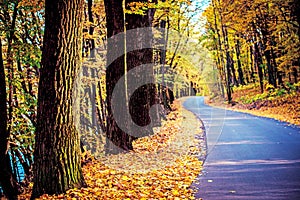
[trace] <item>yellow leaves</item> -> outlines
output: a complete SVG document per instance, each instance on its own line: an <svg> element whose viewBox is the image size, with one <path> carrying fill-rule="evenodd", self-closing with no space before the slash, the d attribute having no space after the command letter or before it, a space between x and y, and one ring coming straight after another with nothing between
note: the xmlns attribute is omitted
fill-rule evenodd
<svg viewBox="0 0 300 200"><path fill-rule="evenodd" d="M133 2L126 5L126 7L129 8L125 10L125 13L128 14L134 14L145 15L145 11L149 8L148 5L148 3L140 2Z"/></svg>
<svg viewBox="0 0 300 200"><path fill-rule="evenodd" d="M131 166L130 170L124 170L111 162L104 164L104 160L97 160L93 159L85 164L83 168L86 183L88 184L88 188L74 189L69 190L63 195L53 196L43 195L40 199L103 199L139 199L143 200L154 199L159 199L163 200L170 199L194 199L193 194L193 190L189 188L192 182L200 172L202 164L194 155L189 153L189 147L195 147L197 141L191 140L182 136L190 135L193 139L198 130L194 127L199 127L199 124L188 123L191 128L188 132L183 132L182 123L188 124L185 120L190 117L183 117L181 109L177 104L176 111L169 115L170 120L164 122L164 126L154 135L140 140L136 145L139 149L129 153L111 156L111 159L116 157L117 164L124 166ZM175 143L177 143L178 139L186 145L182 145L186 148L179 147L171 149L170 153L160 154L161 151L165 151ZM139 157L143 163L130 158L135 156ZM148 170L137 170L142 164ZM152 161L160 164L158 167L154 165L150 167ZM150 144L156 146L156 150L150 148ZM30 196L27 191L27 196L25 194L20 196L26 197ZM174 153L177 156L170 158ZM120 156L126 159L119 160Z"/></svg>
<svg viewBox="0 0 300 200"><path fill-rule="evenodd" d="M155 152L167 146L171 141L174 137L174 136L180 129L180 128L177 123L183 119L177 118L179 121L168 121L168 123L163 125L158 133L148 137L139 138L139 139L133 142L133 144L135 152L144 153ZM178 113L174 112L169 116L168 117L169 120L173 120L177 117Z"/></svg>
<svg viewBox="0 0 300 200"><path fill-rule="evenodd" d="M127 181L131 179L127 176L125 175L123 175L121 179L124 181Z"/></svg>
<svg viewBox="0 0 300 200"><path fill-rule="evenodd" d="M176 190L172 190L172 194L175 196L179 196L179 194L180 194L178 190L174 189Z"/></svg>

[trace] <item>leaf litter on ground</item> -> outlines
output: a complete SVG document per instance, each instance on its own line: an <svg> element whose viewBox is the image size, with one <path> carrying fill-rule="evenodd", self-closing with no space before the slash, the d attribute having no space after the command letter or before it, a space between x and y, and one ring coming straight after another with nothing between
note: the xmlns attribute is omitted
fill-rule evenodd
<svg viewBox="0 0 300 200"><path fill-rule="evenodd" d="M300 91L290 93L283 96L278 96L270 98L260 99L250 103L245 103L240 100L241 98L248 99L252 99L256 96L261 94L259 88L254 88L250 89L246 88L247 89L242 89L238 90L233 93L233 98L235 101L235 105L229 105L223 101L225 100L221 98L209 99L211 98L206 98L206 103L212 106L220 107L232 110L248 113L258 116L266 117L275 119L281 121L286 122L293 125L300 125Z"/></svg>
<svg viewBox="0 0 300 200"><path fill-rule="evenodd" d="M88 187L84 188L67 190L66 194L54 195L43 195L38 199L123 199L194 199L194 191L190 186L202 169L202 162L198 158L205 155L204 140L198 139L204 137L195 137L203 134L201 124L194 114L182 108L180 101L176 101L173 106L173 111L167 116L167 120L163 122L161 127L157 129L153 135L141 138L133 142L134 150L127 153L122 153L115 155L105 156L97 159L89 158L91 161L84 165L83 170L84 176ZM29 199L31 194L32 184L30 185L20 197L20 199Z"/></svg>

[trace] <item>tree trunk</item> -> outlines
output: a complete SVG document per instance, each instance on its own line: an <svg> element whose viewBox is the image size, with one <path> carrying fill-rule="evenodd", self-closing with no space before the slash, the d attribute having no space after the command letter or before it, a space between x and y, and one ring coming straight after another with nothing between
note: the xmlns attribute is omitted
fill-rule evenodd
<svg viewBox="0 0 300 200"><path fill-rule="evenodd" d="M220 82L222 93L222 97L226 96L225 95L224 92L223 83L227 84L224 60L223 52L222 47L221 38L218 27L217 20L217 12L216 14L217 7L215 1L216 0L212 0L213 9L214 19L214 27L215 31L217 34L217 38L216 38L218 43L216 45L218 64L220 64L216 66L219 66L218 69L220 76ZM228 93L227 94L228 96Z"/></svg>
<svg viewBox="0 0 300 200"><path fill-rule="evenodd" d="M268 76L268 80L269 84L274 85L272 86L276 87L276 82L274 68L271 64L271 56L270 52L271 54L270 50L265 50L265 54L264 52L267 62Z"/></svg>
<svg viewBox="0 0 300 200"><path fill-rule="evenodd" d="M94 22L92 9L93 5L93 0L88 0L88 14L89 22L93 24L91 25L90 24L89 35L91 35L92 36L94 32L94 25L93 25ZM95 56L95 41L94 39L90 39L90 50L91 56L89 57L94 58Z"/></svg>
<svg viewBox="0 0 300 200"><path fill-rule="evenodd" d="M249 46L250 56L250 66L251 74L250 76L253 84L254 83L256 82L255 76L254 74L255 74L253 58L254 58L253 47L254 46Z"/></svg>
<svg viewBox="0 0 300 200"><path fill-rule="evenodd" d="M225 25L222 25L222 29L224 37L224 41L225 45L226 55L227 65L228 65L230 69L232 74L231 75L233 80L233 84L236 86L239 86L236 76L234 64L231 54L229 48L230 50L230 46L229 44L227 28L226 29Z"/></svg>
<svg viewBox="0 0 300 200"><path fill-rule="evenodd" d="M292 68L292 72L294 79L294 83L298 83L298 72L296 67L294 67Z"/></svg>
<svg viewBox="0 0 300 200"><path fill-rule="evenodd" d="M300 11L300 4L299 0L295 0L293 1L292 2L291 9L291 13L293 17L294 17L298 24L297 29L297 34L300 41L300 13L299 15Z"/></svg>
<svg viewBox="0 0 300 200"><path fill-rule="evenodd" d="M144 64L149 64L153 63L153 59L152 40L153 36L151 31L142 28L152 27L152 22L154 15L154 9L148 9L144 15L136 14L126 14L125 20L126 22L126 31L134 29L134 33L126 34L126 49L134 49L134 51L131 51L126 54L127 70L128 72L132 69L140 69L136 68ZM133 121L139 126L143 127L150 124L151 120L150 115L150 110L151 106L157 103L156 93L156 89L154 84L146 84L137 89L131 97L130 96L129 105L130 113ZM138 70L134 76L136 80L128 80L127 84L136 85L142 77L141 75L151 76L154 81L154 74L153 67L149 66L147 72L145 71ZM149 129L144 133L140 136L151 134L153 130ZM138 2L135 0L125 0L126 5L133 2ZM148 3L148 0L143 0L142 3ZM147 48L143 48L146 46Z"/></svg>
<svg viewBox="0 0 300 200"><path fill-rule="evenodd" d="M108 65L106 71L106 90L107 98L106 96L107 104L107 135L105 148L107 154L116 154L123 151L133 150L132 141L136 138L129 135L123 130L119 127L116 120L113 112L113 108L121 105L113 105L112 97L115 87L117 83L123 86L124 90L118 91L118 98L122 101L128 102L127 97L125 89L125 79L120 78L125 75L125 60L124 56L125 50L125 39L124 34L117 36L116 35L120 33L124 33L124 15L122 1L116 0L104 0L105 5L107 33L108 42L107 47L107 63ZM128 119L125 117L123 123L126 125Z"/></svg>
<svg viewBox="0 0 300 200"><path fill-rule="evenodd" d="M73 104L75 96L73 87L81 65L82 54L82 15L84 0L46 0L45 5L45 31L43 48L42 65L40 77L38 97L37 120L37 126L35 140L34 163L33 174L34 172L32 199L38 197L44 193L51 194L65 193L68 189L79 188L85 185L81 167L80 147L79 134L75 126L75 119L73 115L75 107Z"/></svg>
<svg viewBox="0 0 300 200"><path fill-rule="evenodd" d="M283 86L283 72L279 70L277 73L278 84L279 86Z"/></svg>
<svg viewBox="0 0 300 200"><path fill-rule="evenodd" d="M255 63L258 73L260 86L261 92L262 94L264 90L263 85L263 78L262 63L262 59L259 49L257 42L255 42L254 45L254 51Z"/></svg>
<svg viewBox="0 0 300 200"><path fill-rule="evenodd" d="M10 159L10 157L8 153L9 145L9 132L7 129L7 105L6 96L7 98L6 90L5 73L2 54L2 46L1 37L0 39L0 115L2 119L0 121L0 161L1 165L0 170L0 184L2 187L3 191L7 198L11 200L13 199L17 199L17 193L18 193L16 180L14 178L12 174L11 164Z"/></svg>
<svg viewBox="0 0 300 200"><path fill-rule="evenodd" d="M167 47L168 43L168 39L169 33L168 34L169 29L166 29L166 25L167 23L165 19L161 19L160 24L160 28L162 29L161 38L161 45L165 46L164 47L164 49L160 50L160 61L161 67L159 71L160 72L162 77L162 81L161 81L163 86L160 86L159 84L158 90L160 99L165 107L163 108L170 111L170 106L167 101L166 95L166 91L164 86L165 84L165 70ZM169 22L169 17L167 16L168 24ZM165 2L165 0L162 0L162 2Z"/></svg>
<svg viewBox="0 0 300 200"><path fill-rule="evenodd" d="M274 51L274 49L275 48L271 47L271 54L273 66L274 72L274 79L275 87L277 87L277 83L276 79L277 81L278 68L276 60L276 55Z"/></svg>
<svg viewBox="0 0 300 200"><path fill-rule="evenodd" d="M263 81L263 71L262 66L263 62L262 58L262 54L259 47L259 44L261 44L259 40L259 36L256 35L259 34L255 31L254 34L254 47L253 51L255 66L258 74L260 86L261 92L262 94L264 90ZM252 22L252 28L253 30L256 30L256 26L254 22Z"/></svg>
<svg viewBox="0 0 300 200"><path fill-rule="evenodd" d="M228 104L230 104L232 100L232 96L231 83L231 77L230 68L231 62L231 58L228 51L227 53L226 51L226 64L227 80L227 98Z"/></svg>
<svg viewBox="0 0 300 200"><path fill-rule="evenodd" d="M245 85L244 77L241 63L240 56L240 42L238 38L236 41L236 54L237 58L238 70L239 84L244 85Z"/></svg>
<svg viewBox="0 0 300 200"><path fill-rule="evenodd" d="M232 100L232 88L231 90L232 84L232 76L231 72L232 66L233 64L232 59L230 55L228 43L226 27L222 24L222 17L220 13L220 16L222 27L223 40L224 42L226 57L226 69L227 81L226 81L227 86L226 90L227 92L227 98L228 104L230 104ZM233 71L233 76L234 74L234 69Z"/></svg>

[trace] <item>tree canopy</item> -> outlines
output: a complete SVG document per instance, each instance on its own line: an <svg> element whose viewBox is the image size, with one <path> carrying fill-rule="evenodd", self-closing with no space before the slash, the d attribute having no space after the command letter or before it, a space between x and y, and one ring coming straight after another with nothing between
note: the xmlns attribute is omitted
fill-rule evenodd
<svg viewBox="0 0 300 200"><path fill-rule="evenodd" d="M175 98L193 95L209 96L233 104L239 101L250 103L265 99L271 101L279 97L295 98L299 93L300 49L300 5L298 0L213 0L209 1L201 0L123 0L58 0L52 1L2 0L0 14L0 113L3 118L0 123L0 163L0 183L4 194L10 199L16 199L22 185L34 181L32 198L40 196L44 193L53 194L63 193L72 188L79 188L86 185L82 173L83 156L89 152L100 160L104 156L132 151L138 139L150 137L172 110L172 104ZM245 89L259 89L260 93L252 97L239 95Z"/></svg>

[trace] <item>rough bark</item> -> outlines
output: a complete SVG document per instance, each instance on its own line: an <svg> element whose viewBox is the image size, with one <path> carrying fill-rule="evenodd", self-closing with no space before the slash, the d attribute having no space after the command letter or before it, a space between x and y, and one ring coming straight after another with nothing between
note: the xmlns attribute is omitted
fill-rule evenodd
<svg viewBox="0 0 300 200"><path fill-rule="evenodd" d="M155 93L155 88L153 84L143 86L139 88L133 93L131 97L128 96L127 86L126 72L142 64L152 63L152 50L140 48L144 42L148 42L148 40L143 40L145 32L143 31L136 31L136 37L127 38L127 44L126 48L138 49L126 54L127 60L124 55L125 51L125 34L114 37L112 37L120 33L124 32L124 15L122 2L115 0L106 0L105 3L107 27L108 46L107 59L109 65L106 72L107 100L108 111L107 124L107 140L106 147L107 153L117 153L123 150L128 150L132 149L132 142L136 137L136 133L133 135L129 134L131 119L136 125L143 126L148 125L150 120L149 111L151 104L154 100L152 94ZM154 12L150 10L145 16L139 15L126 15L126 27L128 30L138 28L151 26L152 19ZM117 108L123 109L129 106L129 117L121 111L119 111L122 116L124 115L121 124L129 129L122 130L113 115L113 110ZM117 84L122 85L123 89L118 92L118 98L122 101L118 102L113 102L112 100L114 89ZM129 83L134 84L136 81L131 79ZM114 105L114 103L121 104L121 102L125 105ZM133 1L125 1L126 5ZM115 56L119 53L123 54L117 57Z"/></svg>
<svg viewBox="0 0 300 200"><path fill-rule="evenodd" d="M79 188L85 185L81 167L79 134L76 129L73 116L74 108L73 102L74 100L74 83L81 65L82 35L82 15L84 0L46 0L45 5L45 31L43 48L42 63L39 86L37 116L37 127L35 139L34 164L33 175L34 173L32 199L38 197L44 193L51 194L56 194L63 193L67 190L73 188Z"/></svg>

